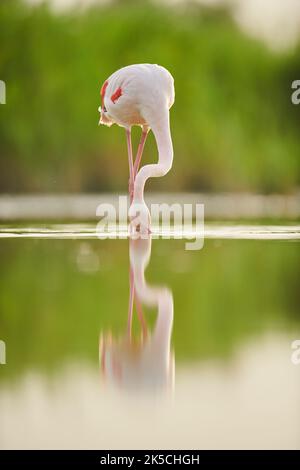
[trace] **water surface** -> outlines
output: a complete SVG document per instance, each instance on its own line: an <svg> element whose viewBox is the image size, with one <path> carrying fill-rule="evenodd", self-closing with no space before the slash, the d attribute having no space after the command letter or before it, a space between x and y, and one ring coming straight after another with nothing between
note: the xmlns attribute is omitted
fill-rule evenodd
<svg viewBox="0 0 300 470"><path fill-rule="evenodd" d="M129 240L98 240L92 225L55 225L1 228L0 255L0 338L6 342L6 365L0 365L0 448L127 448L253 448L300 448L300 367L291 362L291 343L300 337L299 290L300 258L297 224L286 226L243 226L215 224L207 225L204 248L199 251L186 251L184 240L158 240L130 247ZM131 328L128 323L130 268L134 271L135 302Z"/></svg>

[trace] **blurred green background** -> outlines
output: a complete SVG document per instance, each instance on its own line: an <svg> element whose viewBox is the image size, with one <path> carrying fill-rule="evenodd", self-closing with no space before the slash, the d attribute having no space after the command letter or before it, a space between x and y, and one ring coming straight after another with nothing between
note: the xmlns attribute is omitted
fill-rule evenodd
<svg viewBox="0 0 300 470"><path fill-rule="evenodd" d="M103 82L113 71L127 64L143 62L158 63L167 67L175 77L176 101L170 115L175 151L174 167L167 177L149 182L147 190L194 191L219 191L292 192L299 186L300 174L299 143L300 108L291 104L291 82L300 77L299 47L283 52L273 52L262 43L247 36L238 28L225 8L210 9L190 2L174 8L145 1L112 1L105 5L79 11L71 10L57 14L46 5L31 7L18 0L0 0L0 78L7 83L7 104L0 107L0 192L80 192L127 191L127 161L124 131L114 126L110 129L98 125L99 90ZM154 161L157 157L152 135L145 151L145 161ZM135 140L139 137L136 129Z"/></svg>

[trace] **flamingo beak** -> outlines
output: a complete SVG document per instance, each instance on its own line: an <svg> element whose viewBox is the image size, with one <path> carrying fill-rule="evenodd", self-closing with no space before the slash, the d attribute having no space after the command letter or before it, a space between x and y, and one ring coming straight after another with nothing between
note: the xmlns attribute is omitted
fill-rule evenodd
<svg viewBox="0 0 300 470"><path fill-rule="evenodd" d="M98 108L98 110L100 114L100 119L98 125L102 125L101 124L105 125L109 127L113 124L113 122L110 117L107 116L105 108L104 107L105 113L101 107Z"/></svg>

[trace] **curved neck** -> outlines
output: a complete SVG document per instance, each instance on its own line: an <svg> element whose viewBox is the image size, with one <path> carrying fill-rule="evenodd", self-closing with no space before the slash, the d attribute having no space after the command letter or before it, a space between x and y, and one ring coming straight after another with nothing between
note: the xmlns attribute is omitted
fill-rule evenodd
<svg viewBox="0 0 300 470"><path fill-rule="evenodd" d="M148 178L164 176L171 169L173 160L173 148L170 130L169 117L169 111L167 110L161 114L160 119L151 125L151 128L155 137L157 145L159 157L157 164L152 164L142 167L136 176L134 188L134 202L143 202L144 187Z"/></svg>

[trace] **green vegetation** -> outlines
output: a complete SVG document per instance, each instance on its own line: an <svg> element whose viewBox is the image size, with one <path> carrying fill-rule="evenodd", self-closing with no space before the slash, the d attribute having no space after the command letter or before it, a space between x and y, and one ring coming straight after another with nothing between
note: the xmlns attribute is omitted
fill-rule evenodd
<svg viewBox="0 0 300 470"><path fill-rule="evenodd" d="M176 86L176 102L172 112L172 126L175 151L174 170L162 181L149 182L148 189L227 191L249 190L267 192L286 192L294 190L299 184L300 173L299 144L300 107L292 106L290 98L292 81L300 78L299 49L286 54L274 54L261 44L245 36L234 24L226 10L207 10L192 4L171 9L145 2L123 0L82 12L71 12L57 16L45 5L31 8L16 0L2 0L0 6L0 78L7 83L7 104L0 107L0 192L47 191L55 192L127 190L127 162L124 133L115 126L111 129L97 127L100 85L114 70L130 63L151 62L163 64L174 74ZM156 149L152 137L146 151L145 161L156 160Z"/></svg>
<svg viewBox="0 0 300 470"><path fill-rule="evenodd" d="M0 338L7 342L7 366L1 368L0 379L19 377L24 370L41 369L49 372L70 361L89 361L97 365L99 333L111 331L114 337L125 334L126 329L129 288L128 275L128 241L109 240L105 241L35 240L2 240L0 247L1 266L0 275ZM299 331L299 279L300 259L299 244L279 241L206 241L204 250L198 252L184 251L184 241L153 240L151 261L146 272L147 282L151 285L167 285L172 290L174 298L174 326L172 339L177 363L196 361L212 358L230 359L239 348L267 333L287 333L294 339ZM147 321L153 325L157 313L145 309ZM97 271L88 272L88 266L99 266ZM89 252L88 258L81 257L84 252Z"/></svg>

